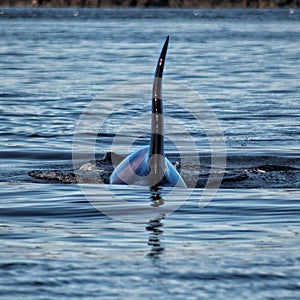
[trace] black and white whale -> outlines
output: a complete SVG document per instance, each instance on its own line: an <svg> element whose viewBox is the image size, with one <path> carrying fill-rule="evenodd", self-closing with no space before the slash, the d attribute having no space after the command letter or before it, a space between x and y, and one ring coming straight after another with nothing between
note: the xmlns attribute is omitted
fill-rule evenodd
<svg viewBox="0 0 300 300"><path fill-rule="evenodd" d="M168 36L161 51L155 72L152 93L152 108L151 131L150 145L143 147L126 157L114 170L110 177L110 184L119 184L136 185L156 187L163 182L169 186L185 188L186 184L176 169L166 157L164 151L164 120L163 111L162 88L162 83L163 73L169 40L169 36Z"/></svg>

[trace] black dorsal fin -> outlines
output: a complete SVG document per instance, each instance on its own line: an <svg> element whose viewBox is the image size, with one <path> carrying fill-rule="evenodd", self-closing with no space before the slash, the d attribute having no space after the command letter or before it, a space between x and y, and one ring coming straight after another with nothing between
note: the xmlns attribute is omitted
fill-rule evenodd
<svg viewBox="0 0 300 300"><path fill-rule="evenodd" d="M163 111L162 88L162 81L163 73L165 62L168 46L169 40L169 36L167 36L166 40L160 54L157 64L154 76L153 86L152 93L152 111L151 134L151 138L150 145L149 158L155 154L164 155L164 128Z"/></svg>

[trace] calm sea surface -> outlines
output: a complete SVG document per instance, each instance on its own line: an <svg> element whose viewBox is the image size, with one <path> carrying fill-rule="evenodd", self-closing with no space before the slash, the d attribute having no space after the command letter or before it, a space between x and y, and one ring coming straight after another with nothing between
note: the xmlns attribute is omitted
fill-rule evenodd
<svg viewBox="0 0 300 300"><path fill-rule="evenodd" d="M0 288L0 299L293 299L300 299L300 10L167 10L13 9L1 8L0 13ZM166 151L172 162L180 161L183 175L189 186L187 190L162 187L156 195L148 188L127 186L108 186L95 180L103 170L93 168L90 159L99 159L108 152L113 151L120 155L128 154L128 150L148 143L152 76L161 47L167 35L171 36L165 73ZM73 168L84 166L85 178L74 185ZM215 176L212 190L205 187L211 173ZM102 160L106 173L112 170L111 163ZM218 181L224 174L224 179L218 191Z"/></svg>

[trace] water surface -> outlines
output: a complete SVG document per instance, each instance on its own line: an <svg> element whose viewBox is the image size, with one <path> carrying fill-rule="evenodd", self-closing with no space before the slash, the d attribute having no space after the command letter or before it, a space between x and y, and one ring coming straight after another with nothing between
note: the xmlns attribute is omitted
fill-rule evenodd
<svg viewBox="0 0 300 300"><path fill-rule="evenodd" d="M2 8L0 18L1 47L0 116L0 179L1 183L0 224L1 245L0 256L0 293L2 299L50 299L57 298L88 299L92 298L115 299L209 299L298 299L300 295L299 184L299 120L299 78L300 19L298 11L280 10L174 10L10 9ZM83 181L80 185L67 183L73 171L72 152L73 138L80 116L93 99L100 100L99 120L111 116L98 133L96 144L97 160L109 152L117 130L126 121L140 116L147 123L151 87L136 99L123 108L119 104L122 98L120 87L130 80L142 80L145 86L152 76L159 51L167 33L171 38L165 76L173 84L186 87L201 95L193 101L188 97L166 93L167 100L187 106L185 111L170 103L165 106L166 114L186 126L197 146L198 153L184 149L186 157L201 157L197 185L186 202L182 203L182 191L170 194L170 188L162 187L158 194L166 203L156 208L157 198L145 187L112 187ZM227 157L225 179L213 200L202 209L199 204L209 174L211 153L206 131L191 117L191 113L200 114L203 105L199 99L204 99L214 113L224 135ZM174 143L185 142L185 135L171 122L165 151L174 163L180 158ZM149 136L136 136L139 128L130 125L128 131L122 131L118 145L125 150L128 139L133 138L134 147L146 144ZM35 169L45 175L54 172L55 181L33 177L28 174ZM110 216L101 213L88 201L90 196L110 212ZM108 88L121 96L114 101L107 101ZM82 146L94 139L91 133L87 131ZM184 171L188 178L193 175L192 163ZM170 215L167 207L179 207ZM115 201L114 193L125 203ZM106 164L108 174L111 166ZM62 175L58 182L56 174Z"/></svg>

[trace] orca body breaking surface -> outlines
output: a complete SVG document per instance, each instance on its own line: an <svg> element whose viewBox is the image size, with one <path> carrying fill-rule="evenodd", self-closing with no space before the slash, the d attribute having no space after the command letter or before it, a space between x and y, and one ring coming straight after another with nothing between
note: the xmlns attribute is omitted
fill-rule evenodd
<svg viewBox="0 0 300 300"><path fill-rule="evenodd" d="M110 177L110 184L123 184L156 187L163 182L169 186L186 188L186 185L177 170L165 156L164 151L164 126L163 111L162 88L162 83L163 73L169 40L169 36L168 36L161 51L155 72L152 93L152 112L150 145L143 147L126 157L114 170Z"/></svg>

